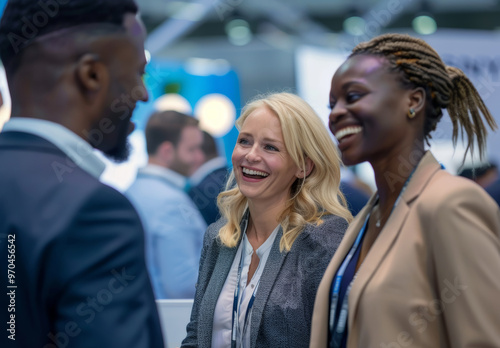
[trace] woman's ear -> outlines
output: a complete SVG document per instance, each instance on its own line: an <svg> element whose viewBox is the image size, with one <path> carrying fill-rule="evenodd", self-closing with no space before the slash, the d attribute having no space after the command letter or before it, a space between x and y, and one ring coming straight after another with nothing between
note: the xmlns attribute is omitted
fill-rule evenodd
<svg viewBox="0 0 500 348"><path fill-rule="evenodd" d="M426 100L426 92L423 87L418 87L410 91L409 100L409 110L413 110L415 114L417 114L424 109Z"/></svg>
<svg viewBox="0 0 500 348"><path fill-rule="evenodd" d="M305 166L305 171L304 171L300 168L299 167L296 173L296 177L301 179L308 176L310 174L314 167L314 164L310 158L306 157L305 160L306 168Z"/></svg>

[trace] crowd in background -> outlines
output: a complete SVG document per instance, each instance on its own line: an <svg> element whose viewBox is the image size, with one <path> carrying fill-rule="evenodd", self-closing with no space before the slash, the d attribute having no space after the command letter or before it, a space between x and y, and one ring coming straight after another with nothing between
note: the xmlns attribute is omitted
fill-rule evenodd
<svg viewBox="0 0 500 348"><path fill-rule="evenodd" d="M329 128L337 143L309 104L292 93L276 93L256 97L243 108L236 124L239 133L229 165L217 150L217 141L192 116L171 110L153 112L144 128L148 160L124 195L99 181L105 166L93 149L119 162L129 158L128 136L135 128L130 121L136 103L150 98L142 79L147 61L144 53L145 29L133 0L104 0L94 4L79 0L58 7L58 15L31 38L13 41L12 33L23 32L23 18L35 16L38 7L31 1L9 0L0 24L0 55L6 71L12 103L12 116L0 134L0 233L6 237L1 244L2 285L9 292L0 299L4 329L1 347L163 347L163 339L155 299L195 299L182 347L427 347L495 347L500 341L500 276L500 237L499 178L495 165L462 170L461 177L448 173L425 146L446 109L453 124L455 139L462 132L469 151L476 145L484 158L488 131L498 127L475 87L460 69L446 65L436 51L423 40L400 34L386 34L358 44L333 76L330 91L321 91L330 101ZM372 193L345 167L368 161L373 168L377 191ZM125 109L114 106L126 94L133 97Z"/></svg>

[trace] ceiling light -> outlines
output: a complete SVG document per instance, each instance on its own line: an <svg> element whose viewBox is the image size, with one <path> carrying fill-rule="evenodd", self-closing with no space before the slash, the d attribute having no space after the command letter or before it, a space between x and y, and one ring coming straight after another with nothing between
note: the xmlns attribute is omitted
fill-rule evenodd
<svg viewBox="0 0 500 348"><path fill-rule="evenodd" d="M232 101L224 95L216 93L214 94L209 94L201 98L197 103L194 111L195 117L199 119L200 123L200 128L208 132L216 137L220 137L224 136L233 128L236 117L236 109Z"/></svg>
<svg viewBox="0 0 500 348"><path fill-rule="evenodd" d="M234 45L243 46L249 43L252 39L252 33L248 22L242 19L234 19L227 23L225 27L226 32L228 36L229 41Z"/></svg>
<svg viewBox="0 0 500 348"><path fill-rule="evenodd" d="M158 111L163 111L172 110L183 113L188 114L192 114L192 108L190 104L187 99L180 95L175 93L169 93L162 96L155 100L154 104L154 108Z"/></svg>
<svg viewBox="0 0 500 348"><path fill-rule="evenodd" d="M351 35L356 36L360 36L364 34L364 30L366 25L366 23L364 19L358 16L352 16L348 18L343 22L343 27L344 31Z"/></svg>
<svg viewBox="0 0 500 348"><path fill-rule="evenodd" d="M437 29L437 24L435 20L431 16L427 15L419 15L413 19L412 24L414 31L419 34L424 35L429 35L434 33Z"/></svg>

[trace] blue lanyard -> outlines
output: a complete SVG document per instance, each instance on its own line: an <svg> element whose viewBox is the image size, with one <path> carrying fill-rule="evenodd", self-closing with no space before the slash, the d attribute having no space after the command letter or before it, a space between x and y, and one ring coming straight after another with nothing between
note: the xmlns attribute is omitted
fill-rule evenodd
<svg viewBox="0 0 500 348"><path fill-rule="evenodd" d="M335 315L337 308L341 283L346 269L360 244L367 227L370 214L368 214L364 224L348 254L342 263L336 274L334 285L331 290L330 312L329 323L330 339L329 348L337 348L341 346L343 336L347 325L348 307L348 297L356 275L350 283L347 289L343 299L336 327L335 326ZM396 200L391 211L391 215L399 202L416 168L415 168L407 179Z"/></svg>
<svg viewBox="0 0 500 348"><path fill-rule="evenodd" d="M330 348L336 347L340 347L340 346L347 321L348 308L347 307L348 302L347 301L352 284L351 282L345 293L339 318L336 328L334 328L335 320L335 315L337 308L341 283L346 269L361 242L366 229L367 224L369 217L369 213L364 224L348 254L344 260L336 274L334 286L332 287L331 294L329 326L331 336L330 343Z"/></svg>
<svg viewBox="0 0 500 348"><path fill-rule="evenodd" d="M239 300L241 275L244 262L245 252L245 245L243 240L242 242L242 250L239 267L238 266L237 281L234 296L233 304L232 317L231 348L236 348L236 339L239 329L238 311L240 306ZM248 316L250 312L254 302L257 289L260 282L260 278L255 288L249 301L245 315L243 326L243 335L247 327L247 322Z"/></svg>

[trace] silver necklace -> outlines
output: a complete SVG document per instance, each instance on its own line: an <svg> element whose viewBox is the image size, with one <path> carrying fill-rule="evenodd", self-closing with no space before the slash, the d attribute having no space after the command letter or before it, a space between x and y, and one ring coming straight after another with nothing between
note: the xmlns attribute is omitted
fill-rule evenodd
<svg viewBox="0 0 500 348"><path fill-rule="evenodd" d="M382 216L380 211L380 207L379 205L375 206L377 207L377 213L378 217L375 224L376 227L379 228L381 227L381 223L383 216Z"/></svg>

